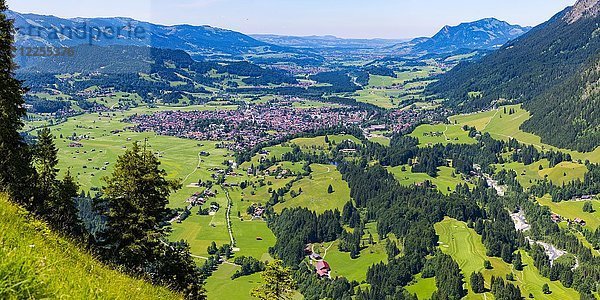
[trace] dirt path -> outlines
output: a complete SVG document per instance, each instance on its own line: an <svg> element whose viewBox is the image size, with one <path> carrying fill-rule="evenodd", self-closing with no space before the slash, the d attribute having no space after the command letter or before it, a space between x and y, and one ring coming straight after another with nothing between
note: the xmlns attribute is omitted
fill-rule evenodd
<svg viewBox="0 0 600 300"><path fill-rule="evenodd" d="M497 115L499 111L499 109L496 109L496 110L495 114L494 114L483 128L481 131L484 131L489 125L492 121Z"/></svg>
<svg viewBox="0 0 600 300"><path fill-rule="evenodd" d="M226 220L229 234L230 238L231 246L234 247L235 245L235 241L233 235L231 224L230 214L231 212L232 201L230 197L229 192L227 189L223 188L225 191L228 202L227 207L226 216ZM239 247L238 250L239 252Z"/></svg>
<svg viewBox="0 0 600 300"><path fill-rule="evenodd" d="M197 156L198 157L198 161L195 169L183 179L182 184L186 184L184 183L196 172L197 172L201 165L201 152L199 152Z"/></svg>

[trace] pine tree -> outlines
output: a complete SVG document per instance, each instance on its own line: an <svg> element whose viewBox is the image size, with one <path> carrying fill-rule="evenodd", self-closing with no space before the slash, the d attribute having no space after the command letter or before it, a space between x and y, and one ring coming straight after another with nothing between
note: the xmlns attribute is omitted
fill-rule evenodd
<svg viewBox="0 0 600 300"><path fill-rule="evenodd" d="M482 273L478 272L473 272L471 275L470 281L471 287L474 293L481 293L485 292L485 281L483 276Z"/></svg>
<svg viewBox="0 0 600 300"><path fill-rule="evenodd" d="M521 254L518 252L517 252L514 257L513 261L513 265L516 271L521 271L523 270L523 266Z"/></svg>
<svg viewBox="0 0 600 300"><path fill-rule="evenodd" d="M151 257L152 248L159 244L161 239L165 236L165 230L161 228L160 224L167 216L169 211L166 207L170 193L179 188L179 183L165 179L167 173L160 168L160 162L151 152L140 148L139 143L134 143L132 148L128 149L125 154L119 157L114 170L110 177L105 179L107 186L103 189L106 200L106 205L108 209L107 220L108 228L104 235L108 258L120 264L133 268L141 268L145 260Z"/></svg>
<svg viewBox="0 0 600 300"><path fill-rule="evenodd" d="M48 127L38 131L38 140L34 148L34 159L37 170L36 201L41 206L34 208L43 214L52 209L49 205L50 199L51 197L55 196L57 185L57 174L59 170L55 167L58 165L58 150L54 143L53 137Z"/></svg>
<svg viewBox="0 0 600 300"><path fill-rule="evenodd" d="M52 209L49 213L49 217L57 228L75 237L81 237L85 232L83 224L80 219L78 210L76 204L76 199L78 196L79 187L69 170L65 175L62 181L58 182L59 185L57 189L58 192L57 197L53 197L51 204L48 206Z"/></svg>
<svg viewBox="0 0 600 300"><path fill-rule="evenodd" d="M542 292L545 294L551 294L551 291L548 284L546 282L542 287Z"/></svg>
<svg viewBox="0 0 600 300"><path fill-rule="evenodd" d="M0 192L7 192L14 199L30 209L37 206L32 201L30 196L33 176L34 172L31 163L31 154L28 146L19 133L23 126L22 118L26 115L23 96L26 91L22 86L22 82L16 79L14 74L16 66L13 62L13 54L14 30L13 21L8 19L5 14L8 9L5 0L0 0L0 125Z"/></svg>
<svg viewBox="0 0 600 300"><path fill-rule="evenodd" d="M84 233L83 226L79 219L75 199L78 195L79 188L69 170L62 181L57 180L58 150L55 145L53 136L48 128L44 128L38 132L38 140L33 149L33 156L37 172L37 179L35 197L37 206L32 208L35 211L43 218L48 221L53 228L80 239Z"/></svg>
<svg viewBox="0 0 600 300"><path fill-rule="evenodd" d="M291 270L283 266L283 262L280 260L276 260L269 263L261 274L264 283L260 286L251 291L251 295L259 299L266 300L271 300L290 299L292 296L295 283L291 275Z"/></svg>
<svg viewBox="0 0 600 300"><path fill-rule="evenodd" d="M147 277L155 284L161 284L183 294L189 299L203 299L203 290L201 281L202 274L189 253L189 247L185 242L171 243L165 242L166 233L161 224L167 218L169 211L166 207L169 195L180 187L179 182L167 180L165 171L160 168L160 162L151 152L134 143L133 147L120 156L110 177L105 179L107 185L103 190L106 198L104 204L107 209L107 229L102 235L103 239L101 252L106 260L122 265L131 273Z"/></svg>
<svg viewBox="0 0 600 300"><path fill-rule="evenodd" d="M331 194L334 192L333 186L330 184L328 187L327 191L330 195Z"/></svg>

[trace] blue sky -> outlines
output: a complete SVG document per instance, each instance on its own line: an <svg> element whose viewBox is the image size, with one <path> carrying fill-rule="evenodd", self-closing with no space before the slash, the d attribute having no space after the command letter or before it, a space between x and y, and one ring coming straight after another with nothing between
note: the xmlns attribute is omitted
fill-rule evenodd
<svg viewBox="0 0 600 300"><path fill-rule="evenodd" d="M429 0L258 0L118 0L7 0L10 8L19 12L28 12L66 17L102 17L123 16L168 25L178 24L209 25L239 31L245 33L266 33L303 36L310 35L331 35L350 38L410 38L420 36L431 36L446 24L453 25L488 17L494 17L514 24L534 26L546 20L566 7L574 4L575 0Z"/></svg>

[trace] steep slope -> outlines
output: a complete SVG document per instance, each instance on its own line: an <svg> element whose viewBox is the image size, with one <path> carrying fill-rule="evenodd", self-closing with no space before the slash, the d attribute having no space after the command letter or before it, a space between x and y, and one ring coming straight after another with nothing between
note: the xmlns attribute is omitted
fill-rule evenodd
<svg viewBox="0 0 600 300"><path fill-rule="evenodd" d="M309 62L320 61L320 57L308 51L278 46L262 42L238 32L207 26L196 26L186 25L164 26L127 18L85 18L65 19L57 17L32 14L23 14L9 10L8 17L15 20L16 36L15 46L36 47L43 46L66 47L89 44L100 46L120 45L125 46L142 46L182 50L191 54L194 58L209 59L240 59L245 57L258 55L263 58L268 55L285 55L288 59L303 60Z"/></svg>
<svg viewBox="0 0 600 300"><path fill-rule="evenodd" d="M65 298L74 299L182 299L179 295L173 294L166 289L153 286L143 281L131 278L104 266L89 255L82 252L73 244L51 232L44 224L28 217L25 211L8 202L6 195L0 195L0 299L61 299Z"/></svg>
<svg viewBox="0 0 600 300"><path fill-rule="evenodd" d="M458 111L465 112L488 108L495 104L503 102L523 102L525 108L532 113L532 118L523 125L523 129L541 135L543 142L566 148L589 151L600 145L600 131L598 123L600 116L600 102L597 85L598 75L598 63L600 59L600 17L598 13L599 1L580 0L573 6L559 13L550 20L477 62L461 64L441 77L439 81L428 87L428 92L448 99L447 103Z"/></svg>
<svg viewBox="0 0 600 300"><path fill-rule="evenodd" d="M532 28L514 25L492 18L488 18L473 22L460 24L456 26L445 26L435 35L431 38L417 45L413 50L439 53L455 51L459 49L497 49L509 41L514 39L524 34Z"/></svg>

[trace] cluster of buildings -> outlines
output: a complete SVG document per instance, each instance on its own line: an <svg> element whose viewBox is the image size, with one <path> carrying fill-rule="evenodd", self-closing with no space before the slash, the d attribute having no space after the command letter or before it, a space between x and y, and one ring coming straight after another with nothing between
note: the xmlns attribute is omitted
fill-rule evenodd
<svg viewBox="0 0 600 300"><path fill-rule="evenodd" d="M125 120L136 125L131 129L138 132L153 131L158 134L198 140L225 141L233 142L225 145L229 150L238 151L251 149L260 143L284 138L291 135L323 129L332 128L341 125L349 126L361 124L368 116L368 112L353 109L324 107L303 109L295 108L290 105L268 103L259 105L253 105L239 110L193 111L186 112L178 111L168 111L160 112L149 115L135 115Z"/></svg>
<svg viewBox="0 0 600 300"><path fill-rule="evenodd" d="M580 218L576 218L572 220L570 219L566 219L567 222L569 226L571 225L575 225L586 226L586 221ZM559 223L563 221L564 219L563 217L555 213L554 212L551 216L552 221L556 223Z"/></svg>
<svg viewBox="0 0 600 300"><path fill-rule="evenodd" d="M405 109L401 110L397 110L390 112L388 117L390 122L388 129L394 132L399 132L403 133L411 130L414 125L420 122L431 122L437 119L441 116L441 112L437 110L413 109Z"/></svg>

